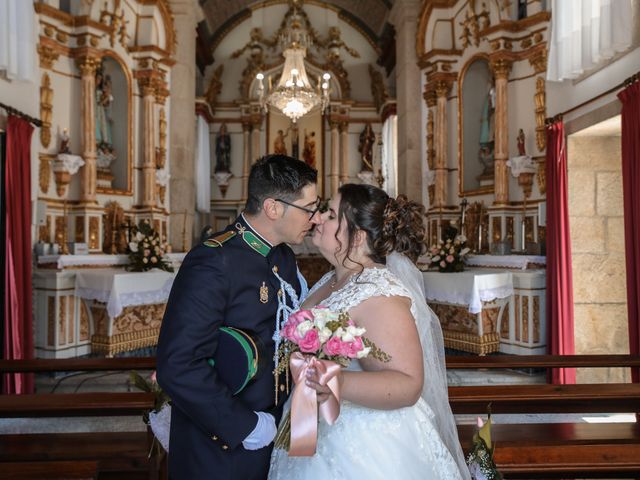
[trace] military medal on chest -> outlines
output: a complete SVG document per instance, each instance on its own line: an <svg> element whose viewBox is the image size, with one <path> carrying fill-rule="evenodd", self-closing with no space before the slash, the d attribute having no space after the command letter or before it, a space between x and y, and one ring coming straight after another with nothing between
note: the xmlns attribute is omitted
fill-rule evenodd
<svg viewBox="0 0 640 480"><path fill-rule="evenodd" d="M264 304L268 303L269 297L268 299L269 293L269 291L265 281L263 281L261 286L259 290L259 296L260 302Z"/></svg>

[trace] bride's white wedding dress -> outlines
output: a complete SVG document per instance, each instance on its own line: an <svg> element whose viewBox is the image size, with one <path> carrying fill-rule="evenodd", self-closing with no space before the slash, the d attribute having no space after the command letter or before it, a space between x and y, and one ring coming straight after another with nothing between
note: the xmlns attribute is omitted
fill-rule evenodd
<svg viewBox="0 0 640 480"><path fill-rule="evenodd" d="M342 400L340 414L336 423L331 426L320 420L316 455L309 457L289 457L287 451L276 449L272 453L269 480L354 479L448 480L469 479L469 474L458 441L453 418L446 396L446 379L444 375L443 352L431 352L439 342L442 350L439 321L426 305L421 288L421 275L417 281L414 270L419 273L403 256L403 268L396 272L405 279L404 273L408 270L408 276L413 275L414 292L410 281L403 282L387 268L366 268L360 276L356 275L342 288L319 303L335 311L347 311L369 298L379 296L405 296L412 299L411 311L416 321L425 357L425 385L422 396L414 406L392 410L377 410L367 408ZM312 289L310 294L333 277L334 273L329 271ZM362 370L357 362L353 360L348 370Z"/></svg>

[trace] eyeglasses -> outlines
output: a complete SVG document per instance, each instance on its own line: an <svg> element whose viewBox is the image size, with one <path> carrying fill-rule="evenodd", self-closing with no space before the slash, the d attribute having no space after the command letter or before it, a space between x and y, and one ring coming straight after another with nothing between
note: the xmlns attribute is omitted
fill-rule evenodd
<svg viewBox="0 0 640 480"><path fill-rule="evenodd" d="M319 212L323 212L324 201L323 203L319 196L316 200L315 207L313 209L305 207L280 199L276 199L274 200L293 207L306 212L310 215L308 220L310 220Z"/></svg>

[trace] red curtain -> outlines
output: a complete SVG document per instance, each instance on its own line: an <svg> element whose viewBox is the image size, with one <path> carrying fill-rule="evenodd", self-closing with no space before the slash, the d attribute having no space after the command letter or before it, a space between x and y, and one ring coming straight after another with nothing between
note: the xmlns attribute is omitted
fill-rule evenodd
<svg viewBox="0 0 640 480"><path fill-rule="evenodd" d="M547 188L547 279L546 283L547 331L548 353L555 355L567 355L574 354L574 321L572 275L572 263L568 211L567 157L564 125L561 120L547 126L546 180ZM549 377L551 383L558 384L575 383L576 379L575 369L551 369Z"/></svg>
<svg viewBox="0 0 640 480"><path fill-rule="evenodd" d="M618 94L622 104L622 164L625 240L628 318L630 353L634 355L640 355L640 194L638 190L640 186L640 82L636 81ZM633 368L632 373L632 380L635 384L640 382L640 368Z"/></svg>
<svg viewBox="0 0 640 480"><path fill-rule="evenodd" d="M10 115L7 124L6 147L6 172L5 177L6 199L6 232L4 312L4 359L28 359L33 357L31 262L31 232L30 147L33 128L26 120ZM34 393L33 374L5 374L2 379L3 393Z"/></svg>

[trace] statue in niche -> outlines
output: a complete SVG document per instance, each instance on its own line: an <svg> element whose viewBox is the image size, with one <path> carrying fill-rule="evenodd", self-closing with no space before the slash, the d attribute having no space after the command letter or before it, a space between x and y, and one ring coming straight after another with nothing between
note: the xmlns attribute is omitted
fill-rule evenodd
<svg viewBox="0 0 640 480"><path fill-rule="evenodd" d="M367 123L363 131L360 133L358 150L360 154L362 163L362 171L373 171L373 146L375 142L375 133L374 133L370 123Z"/></svg>
<svg viewBox="0 0 640 480"><path fill-rule="evenodd" d="M60 145L58 153L61 154L71 154L70 145L70 137L68 132L68 128L64 128L60 137L61 141L60 140Z"/></svg>
<svg viewBox="0 0 640 480"><path fill-rule="evenodd" d="M279 129L275 138L273 148L273 153L276 154L287 155L287 150L285 142L285 139L288 135L288 130L285 134L282 129Z"/></svg>
<svg viewBox="0 0 640 480"><path fill-rule="evenodd" d="M307 164L315 168L316 167L315 150L315 130L308 134L306 128L304 131L304 137L303 154L302 152L303 159Z"/></svg>
<svg viewBox="0 0 640 480"><path fill-rule="evenodd" d="M111 108L114 98L112 91L111 77L104 74L104 65L102 64L97 70L95 79L96 91L95 102L97 162L100 169L108 170L110 165L115 159L115 150L113 146Z"/></svg>
<svg viewBox="0 0 640 480"><path fill-rule="evenodd" d="M298 127L296 123L293 123L291 127L290 128L292 132L292 151L291 156L294 158L298 159L300 158L299 153L299 132ZM289 130L288 128L287 133Z"/></svg>
<svg viewBox="0 0 640 480"><path fill-rule="evenodd" d="M231 141L229 133L228 135L226 124L222 123L220 126L218 134L216 138L216 162L215 173L222 172L230 172L230 159Z"/></svg>
<svg viewBox="0 0 640 480"><path fill-rule="evenodd" d="M526 156L525 143L525 135L523 129L519 129L518 135L517 138L517 143L518 155L521 156Z"/></svg>
<svg viewBox="0 0 640 480"><path fill-rule="evenodd" d="M485 99L481 114L481 121L479 147L479 151L478 156L480 161L484 167L483 175L488 175L493 173L494 161L495 112L495 87L491 85Z"/></svg>

